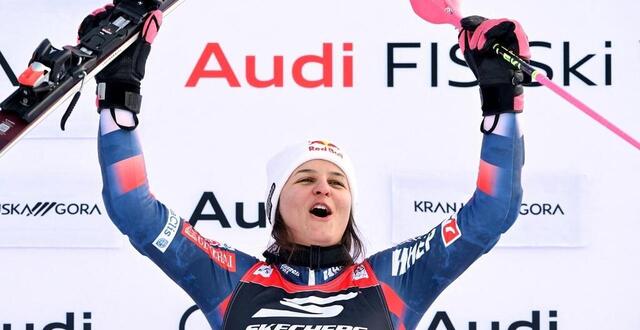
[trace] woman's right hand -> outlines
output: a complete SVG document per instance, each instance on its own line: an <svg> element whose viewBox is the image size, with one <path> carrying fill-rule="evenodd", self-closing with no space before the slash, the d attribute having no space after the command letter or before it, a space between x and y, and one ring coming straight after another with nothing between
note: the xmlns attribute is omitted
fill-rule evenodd
<svg viewBox="0 0 640 330"><path fill-rule="evenodd" d="M155 10L149 12L142 29L140 37L126 50L114 60L96 76L98 103L99 109L108 108L124 109L134 114L138 114L140 110L141 98L140 92L141 82L145 75L145 65L151 49L151 44L154 40L162 23L162 11ZM78 29L78 40L82 38L93 29L99 26L101 22L114 14L115 6L110 4L94 11L83 20Z"/></svg>

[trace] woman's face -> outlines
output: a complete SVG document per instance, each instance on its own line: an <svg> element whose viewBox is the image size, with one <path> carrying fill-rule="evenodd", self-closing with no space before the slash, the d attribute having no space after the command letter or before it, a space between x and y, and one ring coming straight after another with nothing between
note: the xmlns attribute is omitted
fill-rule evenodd
<svg viewBox="0 0 640 330"><path fill-rule="evenodd" d="M351 194L347 179L343 171L337 166L331 162L323 160L310 160L296 168L285 184L281 192L279 202L279 211L290 235L295 243L308 246L312 245L321 246L327 246L339 244L348 223L351 207Z"/></svg>

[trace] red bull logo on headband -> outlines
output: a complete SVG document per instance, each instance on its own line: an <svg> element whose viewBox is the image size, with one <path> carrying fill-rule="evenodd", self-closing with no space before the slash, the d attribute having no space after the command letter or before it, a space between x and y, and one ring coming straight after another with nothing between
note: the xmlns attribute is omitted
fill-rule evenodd
<svg viewBox="0 0 640 330"><path fill-rule="evenodd" d="M328 141L325 141L318 140L314 141L310 141L309 144L309 151L324 151L332 153L341 158L343 158L343 154L340 152L340 148L334 144Z"/></svg>

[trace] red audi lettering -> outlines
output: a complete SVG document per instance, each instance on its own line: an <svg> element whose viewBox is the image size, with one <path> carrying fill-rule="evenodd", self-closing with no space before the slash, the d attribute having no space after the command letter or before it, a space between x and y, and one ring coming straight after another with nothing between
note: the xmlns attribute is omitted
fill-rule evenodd
<svg viewBox="0 0 640 330"><path fill-rule="evenodd" d="M208 43L200 57L187 82L185 87L195 87L201 78L225 78L231 87L241 87L239 82L236 76L223 51L218 43ZM214 55L220 67L220 70L208 70L206 69L212 55Z"/></svg>
<svg viewBox="0 0 640 330"><path fill-rule="evenodd" d="M291 74L294 82L299 86L305 88L334 87L334 65L336 61L342 60L342 87L353 87L354 83L353 72L353 43L343 43L342 56L334 58L334 43L323 43L321 55L310 54L301 56L294 60L291 69ZM227 58L219 43L208 43L199 58L186 83L185 87L195 87L202 78L221 78L226 80L230 87L242 87L235 72ZM247 84L255 88L278 87L284 87L285 80L284 55L273 55L272 66L272 74L267 77L258 77L257 70L258 60L255 55L246 55L245 60L245 76ZM309 68L319 68L319 75L310 78ZM217 65L218 69L208 69L213 56Z"/></svg>

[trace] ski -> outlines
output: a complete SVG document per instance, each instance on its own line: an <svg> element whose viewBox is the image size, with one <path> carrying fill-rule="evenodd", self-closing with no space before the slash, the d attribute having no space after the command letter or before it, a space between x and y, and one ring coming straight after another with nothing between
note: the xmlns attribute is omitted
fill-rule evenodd
<svg viewBox="0 0 640 330"><path fill-rule="evenodd" d="M64 131L64 124L80 95L83 83L87 79L91 79L129 47L137 39L148 12L154 9L160 9L165 17L178 7L184 0L117 0L113 2L115 7L112 15L86 34L76 46L65 46L60 49L53 47L47 38L34 51L27 69L18 78L20 85L10 96L0 103L0 158L27 133L55 109L75 94L61 121L61 127Z"/></svg>

